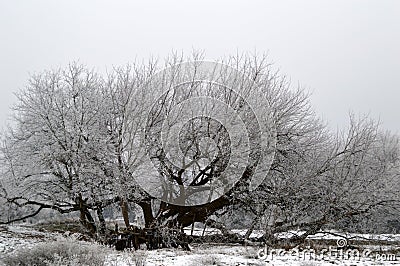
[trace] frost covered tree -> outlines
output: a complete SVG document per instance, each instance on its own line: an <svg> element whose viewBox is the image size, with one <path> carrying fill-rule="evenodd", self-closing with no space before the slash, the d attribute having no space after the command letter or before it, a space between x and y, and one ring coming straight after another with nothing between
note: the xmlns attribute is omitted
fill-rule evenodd
<svg viewBox="0 0 400 266"><path fill-rule="evenodd" d="M62 212L79 212L82 224L93 233L105 233L103 210L107 205L119 203L126 226L129 226L129 205L136 205L143 211L146 227L185 227L199 222L223 229L222 218L232 211L248 215L247 239L254 228L265 229L265 239L272 239L275 233L295 229L305 230L305 234L293 237L293 241L302 241L306 236L349 217L360 217L379 207L395 207L398 201L398 145L396 136L381 133L377 125L369 120L352 118L348 130L336 133L330 132L312 110L308 95L301 89L293 89L286 78L273 71L265 56L233 56L215 63L205 62L201 53L188 58L174 54L162 66L153 61L115 69L103 77L77 64L72 64L64 70L51 71L32 77L30 84L18 95L13 126L4 133L1 157L3 174L0 195L7 217L2 217L2 223L17 221L36 214L44 208Z"/></svg>
<svg viewBox="0 0 400 266"><path fill-rule="evenodd" d="M14 126L5 133L3 145L3 170L6 177L2 180L3 187L10 188L7 193L8 203L15 206L36 207L34 214L44 208L49 208L64 212L79 211L82 223L92 232L96 231L94 220L89 210L93 208L103 195L109 191L110 185L103 174L108 166L96 162L93 158L104 156L108 146L104 122L98 119L106 110L106 92L102 84L102 79L95 73L75 64L66 69L47 72L40 75L33 76L25 90L18 94L18 102L14 108L15 112ZM32 215L28 213L25 217Z"/></svg>
<svg viewBox="0 0 400 266"><path fill-rule="evenodd" d="M308 236L314 234L323 229L335 228L336 224L345 220L362 219L374 212L385 209L398 212L399 189L398 182L400 171L398 153L399 149L397 136L381 133L376 123L365 118L356 120L353 116L348 130L334 135L330 134L316 142L313 148L308 150L300 149L290 154L282 153L276 154L275 160L290 161L285 163L287 167L271 168L270 176L251 197L244 197L242 201L243 207L253 216L253 222L248 230L247 237L256 226L266 231L263 239L273 242L279 239L273 238L274 234L291 230L301 231L301 235L293 235L291 240L295 244L302 241Z"/></svg>

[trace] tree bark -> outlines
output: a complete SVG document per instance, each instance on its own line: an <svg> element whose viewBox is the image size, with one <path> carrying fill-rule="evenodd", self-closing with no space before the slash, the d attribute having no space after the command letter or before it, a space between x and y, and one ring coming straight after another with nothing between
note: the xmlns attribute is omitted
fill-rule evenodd
<svg viewBox="0 0 400 266"><path fill-rule="evenodd" d="M249 239L252 232L253 232L254 228L259 221L260 219L258 215L257 217L255 217L249 228L244 236L244 239L247 240Z"/></svg>
<svg viewBox="0 0 400 266"><path fill-rule="evenodd" d="M123 198L122 197L120 202L121 208L121 210L124 221L126 228L129 228L130 224L129 217L129 209L127 201Z"/></svg>
<svg viewBox="0 0 400 266"><path fill-rule="evenodd" d="M224 195L208 203L202 205L194 206L184 206L178 205L166 204L165 208L157 219L161 221L165 221L172 217L176 216L175 220L180 226L185 227L190 225L195 222L205 222L210 215L223 208L230 205L235 204L234 200L234 195L238 193L242 193L249 190L249 180L253 173L252 167L248 166L242 175L239 182Z"/></svg>
<svg viewBox="0 0 400 266"><path fill-rule="evenodd" d="M138 204L141 208L143 212L145 223L145 227L148 228L153 226L154 224L155 219L153 215L152 208L151 200L143 200L138 203Z"/></svg>
<svg viewBox="0 0 400 266"><path fill-rule="evenodd" d="M106 230L106 224L103 213L103 209L100 202L100 204L98 204L96 212L99 220L99 233L101 236L105 236Z"/></svg>
<svg viewBox="0 0 400 266"><path fill-rule="evenodd" d="M81 195L79 195L78 198L79 207L80 215L80 221L83 226L93 235L96 233L97 229L95 223L95 222L86 205L86 200L83 200Z"/></svg>

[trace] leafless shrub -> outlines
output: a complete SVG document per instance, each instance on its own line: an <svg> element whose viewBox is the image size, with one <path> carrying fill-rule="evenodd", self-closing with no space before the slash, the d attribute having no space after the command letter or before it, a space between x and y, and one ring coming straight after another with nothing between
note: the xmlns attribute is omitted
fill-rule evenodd
<svg viewBox="0 0 400 266"><path fill-rule="evenodd" d="M82 265L91 266L104 265L106 258L106 254L98 250L103 248L98 245L87 245L71 240L64 240L60 241L55 241L39 244L30 249L31 248L23 248L5 257L4 261L6 265L11 265L28 266L32 265L43 266L55 266L62 265L73 266Z"/></svg>

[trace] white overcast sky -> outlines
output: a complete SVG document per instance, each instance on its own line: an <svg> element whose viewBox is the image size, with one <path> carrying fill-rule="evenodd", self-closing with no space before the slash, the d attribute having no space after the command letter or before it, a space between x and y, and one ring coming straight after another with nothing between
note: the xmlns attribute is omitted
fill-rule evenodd
<svg viewBox="0 0 400 266"><path fill-rule="evenodd" d="M218 1L194 1L184 0L144 1L44 0L0 0L0 127L4 127L9 108L15 101L13 93L24 87L30 74L61 66L66 66L69 62L78 60L82 63L100 70L131 62L135 59L146 59L153 55L163 57L173 50L187 52L196 49L204 50L208 60L238 52L267 52L275 67L289 76L294 84L300 84L312 92L312 102L317 112L334 128L346 125L349 111L359 114L368 113L375 118L380 118L383 127L400 134L400 1L378 0L374 1L362 0L332 0Z"/></svg>

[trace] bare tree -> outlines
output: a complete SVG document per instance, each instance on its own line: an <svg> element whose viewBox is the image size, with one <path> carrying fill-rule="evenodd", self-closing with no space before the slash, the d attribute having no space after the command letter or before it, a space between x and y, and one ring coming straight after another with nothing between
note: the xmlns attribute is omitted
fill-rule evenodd
<svg viewBox="0 0 400 266"><path fill-rule="evenodd" d="M314 113L309 102L309 96L301 89L292 89L289 82L271 69L265 56L234 56L216 63L204 62L201 54L195 53L189 59L173 54L161 69L155 61L114 69L105 79L79 65L73 64L66 69L46 73L33 77L29 85L19 96L19 101L15 108L15 125L5 133L2 149L3 174L0 195L10 215L3 223L20 220L34 215L44 208L54 209L62 213L76 211L80 213L81 221L92 233L105 231L103 208L114 203L120 203L125 223L129 227L129 204L135 204L143 210L146 227L184 227L199 222L218 227L229 233L223 225L218 225L218 217L240 210L250 215L247 239L254 228L262 226L266 233L264 238L273 241L275 233L300 228L306 232L292 239L296 244L308 236L347 217L361 216L380 206L394 206L398 201L398 146L396 137L381 134L378 125L367 119L357 120L352 116L347 132L332 133ZM26 214L15 213L25 207ZM95 211L99 225L92 216Z"/></svg>
<svg viewBox="0 0 400 266"><path fill-rule="evenodd" d="M277 233L293 230L301 231L300 235L293 235L291 242L295 245L301 242L308 236L316 233L325 228L334 228L335 224L345 219L366 217L372 212L380 208L397 208L399 187L397 183L399 172L398 142L396 137L380 133L378 125L366 118L357 120L352 115L348 132L339 133L335 136L328 135L316 142L313 148L307 151L298 149L296 153L287 154L277 153L275 160L285 161L285 167L272 168L270 172L271 179L267 180L252 197L246 197L242 199L243 207L254 215L254 222L245 236L248 237L256 224L266 231L264 240L274 245L278 240L273 236Z"/></svg>
<svg viewBox="0 0 400 266"><path fill-rule="evenodd" d="M25 90L18 94L19 101L15 108L15 126L8 131L4 137L3 154L3 168L7 177L4 183L12 184L12 188L7 195L8 202L18 206L37 206L35 213L44 208L49 208L64 212L80 211L82 223L93 233L97 230L90 212L96 204L109 190L110 184L103 176L104 171L103 164L91 159L95 157L104 156L108 145L103 125L104 121L97 119L105 113L106 99L101 78L93 72L85 69L77 64L72 64L67 69L48 72L33 77Z"/></svg>

